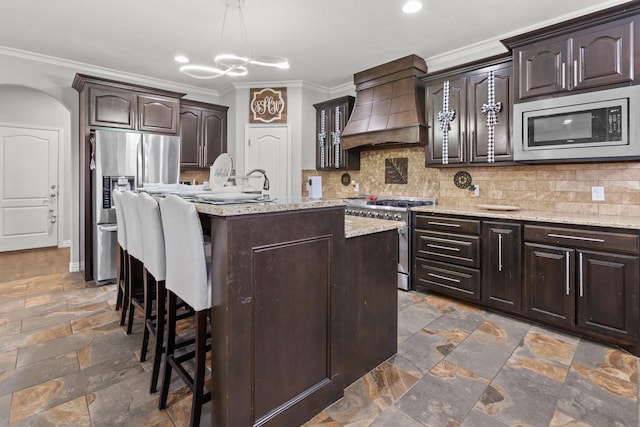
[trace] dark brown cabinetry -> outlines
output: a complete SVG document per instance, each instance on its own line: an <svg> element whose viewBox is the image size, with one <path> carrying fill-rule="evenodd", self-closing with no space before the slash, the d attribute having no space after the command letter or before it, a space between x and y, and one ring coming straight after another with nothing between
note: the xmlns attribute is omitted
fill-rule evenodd
<svg viewBox="0 0 640 427"><path fill-rule="evenodd" d="M316 137L315 141L316 153L316 170L323 170L350 169L360 169L360 153L356 150L346 150L342 149L342 145L338 143L342 132L352 112L355 98L351 96L342 97L314 104L316 111Z"/></svg>
<svg viewBox="0 0 640 427"><path fill-rule="evenodd" d="M154 95L141 95L137 95L138 129L142 131L155 132L173 134L178 133L180 99L165 97Z"/></svg>
<svg viewBox="0 0 640 427"><path fill-rule="evenodd" d="M397 278L397 257L398 233L396 229L388 231L350 238L346 239L346 251L349 255L349 266L346 270L346 282L349 287L345 302L349 308L346 317L346 336L350 337L345 341L346 367L345 386L349 385L397 352L397 289L395 285Z"/></svg>
<svg viewBox="0 0 640 427"><path fill-rule="evenodd" d="M139 94L131 90L95 86L89 88L89 126L127 129L172 134L176 134L178 130L180 99L171 97L157 95Z"/></svg>
<svg viewBox="0 0 640 427"><path fill-rule="evenodd" d="M201 213L202 221L210 226L213 266L211 270L212 324L212 344L211 361L213 380L211 421L205 425L224 426L299 426L342 396L344 387L346 355L345 316L353 308L346 303L350 287L345 281L344 206L247 215L218 216Z"/></svg>
<svg viewBox="0 0 640 427"><path fill-rule="evenodd" d="M482 302L487 306L499 308L513 312L520 312L522 303L521 266L522 262L521 258L522 236L521 225L517 223L489 221L483 221L482 228L482 282L481 286Z"/></svg>
<svg viewBox="0 0 640 427"><path fill-rule="evenodd" d="M638 24L638 19L630 8L613 8L607 10L508 39L502 42L513 50L514 71L517 91L515 101L533 97L562 93L576 90L596 88L601 86L627 84L633 81L638 71L637 59L638 53L638 36L635 28Z"/></svg>
<svg viewBox="0 0 640 427"><path fill-rule="evenodd" d="M227 151L227 111L229 107L183 100L180 110L181 161L181 167L190 168L205 168L212 165L218 155Z"/></svg>
<svg viewBox="0 0 640 427"><path fill-rule="evenodd" d="M420 291L433 290L464 299L474 301L480 301L480 221L427 215L423 214L416 214L415 219L414 244L414 283L415 289Z"/></svg>
<svg viewBox="0 0 640 427"><path fill-rule="evenodd" d="M525 267L524 285L525 291L525 312L530 316L559 325L570 326L574 324L575 299L572 291L574 282L575 254L573 249L536 244L527 242L524 249Z"/></svg>
<svg viewBox="0 0 640 427"><path fill-rule="evenodd" d="M567 331L624 347L640 355L639 323L640 319L640 231L590 226L525 223L521 221L458 216L425 212L414 212L414 247L412 256L414 261L414 288L418 291L434 291L559 328Z"/></svg>
<svg viewBox="0 0 640 427"><path fill-rule="evenodd" d="M494 161L498 162L511 161L513 157L510 139L511 125L511 79L512 69L510 57L506 61L504 56L429 75L424 78L426 86L426 111L428 126L428 142L426 152L426 166L443 166L443 132L438 114L443 111L445 81L449 84L448 108L455 111L455 117L449 122L448 143L448 165L456 165L470 163L487 163L489 159L487 115L483 107L489 104L489 87L490 73L493 73L494 88L494 103L500 103L501 107L496 114L497 122L493 128L494 140Z"/></svg>
<svg viewBox="0 0 640 427"><path fill-rule="evenodd" d="M578 332L593 332L619 343L628 343L636 341L638 325L638 292L640 276L639 239L637 234L571 228L525 225L525 270L524 281L526 314L558 326L575 327Z"/></svg>
<svg viewBox="0 0 640 427"><path fill-rule="evenodd" d="M129 91L113 89L109 89L98 87L89 87L89 126L110 127L128 129L135 129L135 94Z"/></svg>

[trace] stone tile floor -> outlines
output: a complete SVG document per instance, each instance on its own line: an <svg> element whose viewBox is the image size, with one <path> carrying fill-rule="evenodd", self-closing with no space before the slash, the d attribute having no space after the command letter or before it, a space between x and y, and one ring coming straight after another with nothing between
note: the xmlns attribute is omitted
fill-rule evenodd
<svg viewBox="0 0 640 427"><path fill-rule="evenodd" d="M504 426L638 426L638 359L624 351L477 308L435 295L399 291L399 353L347 388L344 397L310 420L305 426L341 427ZM35 277L29 277L27 263L14 279L1 267L0 282L0 426L186 426L191 403L189 393L175 379L166 412L157 410L157 394L148 394L151 362L139 363L142 326L139 320L132 336L126 336L118 324L119 313L114 312L115 286L93 287L84 282L79 274L34 270ZM208 404L201 424L206 426L210 409ZM0 253L0 268L8 258Z"/></svg>

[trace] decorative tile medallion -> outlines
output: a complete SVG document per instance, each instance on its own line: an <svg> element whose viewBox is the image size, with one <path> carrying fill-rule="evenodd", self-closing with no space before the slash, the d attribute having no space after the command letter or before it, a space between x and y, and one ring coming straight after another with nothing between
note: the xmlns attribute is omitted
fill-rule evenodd
<svg viewBox="0 0 640 427"><path fill-rule="evenodd" d="M408 184L408 158L385 158L385 184Z"/></svg>

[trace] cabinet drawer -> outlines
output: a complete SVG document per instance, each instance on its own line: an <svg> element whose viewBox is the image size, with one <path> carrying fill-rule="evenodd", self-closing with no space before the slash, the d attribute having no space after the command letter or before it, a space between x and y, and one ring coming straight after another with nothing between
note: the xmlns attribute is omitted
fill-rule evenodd
<svg viewBox="0 0 640 427"><path fill-rule="evenodd" d="M417 258L415 265L415 275L414 284L418 290L424 289L442 292L457 297L478 301L480 300L480 270L431 261Z"/></svg>
<svg viewBox="0 0 640 427"><path fill-rule="evenodd" d="M416 215L416 229L422 229L460 233L473 234L480 235L480 220L472 220L452 218L433 216Z"/></svg>
<svg viewBox="0 0 640 427"><path fill-rule="evenodd" d="M557 245L577 247L602 250L609 250L617 252L638 253L640 241L638 235L629 233L621 233L553 227L525 225L524 230L524 241L533 242L548 243Z"/></svg>
<svg viewBox="0 0 640 427"><path fill-rule="evenodd" d="M479 261L480 239L478 236L460 235L427 231L416 231L415 234L415 256L470 267L479 268Z"/></svg>

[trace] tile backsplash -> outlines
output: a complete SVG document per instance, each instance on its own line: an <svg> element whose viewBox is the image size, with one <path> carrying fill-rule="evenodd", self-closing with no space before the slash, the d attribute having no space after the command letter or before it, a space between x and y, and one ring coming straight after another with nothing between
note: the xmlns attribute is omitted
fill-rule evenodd
<svg viewBox="0 0 640 427"><path fill-rule="evenodd" d="M362 194L423 197L436 197L438 204L451 207L474 206L478 204L500 204L515 205L525 209L569 213L594 213L616 215L640 216L640 162L593 163L577 164L497 166L466 166L442 168L425 168L424 163L424 148L361 151L361 170L347 172L360 188L356 192L353 185L344 186L340 183L343 171L326 171L304 170L302 195L306 195L306 177L313 175L323 176L323 198L352 197ZM385 184L385 158L408 157L408 184ZM473 196L469 190L456 188L453 179L454 175L461 170L469 172L473 183L479 187L479 196ZM604 201L592 201L592 186L604 187Z"/></svg>

